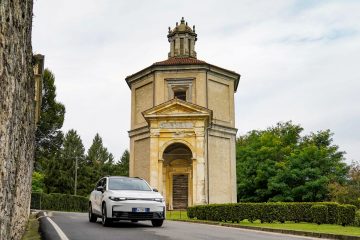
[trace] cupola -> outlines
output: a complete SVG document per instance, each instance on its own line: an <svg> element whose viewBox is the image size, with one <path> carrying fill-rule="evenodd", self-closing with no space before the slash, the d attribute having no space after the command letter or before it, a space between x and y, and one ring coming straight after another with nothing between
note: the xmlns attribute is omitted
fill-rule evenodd
<svg viewBox="0 0 360 240"><path fill-rule="evenodd" d="M189 27L187 21L186 23L183 16L182 18L179 25L177 21L175 27L172 31L170 27L169 28L167 37L170 44L170 51L168 55L169 58L176 57L191 57L196 58L195 45L196 40L197 42L197 35L195 32L195 24L192 28L190 27Z"/></svg>

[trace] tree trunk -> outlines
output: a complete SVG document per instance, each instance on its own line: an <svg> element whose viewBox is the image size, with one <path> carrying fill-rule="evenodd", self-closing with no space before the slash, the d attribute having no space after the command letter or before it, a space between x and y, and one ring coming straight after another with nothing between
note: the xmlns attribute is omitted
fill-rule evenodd
<svg viewBox="0 0 360 240"><path fill-rule="evenodd" d="M34 149L34 132L35 128L34 117L34 84L32 62L32 54L31 37L33 0L0 0L0 239L21 239L28 219L31 193L31 178L33 165Z"/></svg>

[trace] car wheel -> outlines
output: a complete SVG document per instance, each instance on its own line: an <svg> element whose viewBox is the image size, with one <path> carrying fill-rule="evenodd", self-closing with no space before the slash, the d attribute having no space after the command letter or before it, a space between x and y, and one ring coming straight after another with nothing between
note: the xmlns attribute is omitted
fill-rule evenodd
<svg viewBox="0 0 360 240"><path fill-rule="evenodd" d="M107 211L105 202L102 207L102 222L103 226L106 226L104 227L111 225L111 221L112 223L111 218L110 220L107 216Z"/></svg>
<svg viewBox="0 0 360 240"><path fill-rule="evenodd" d="M131 220L131 222L135 223L139 221L137 220Z"/></svg>
<svg viewBox="0 0 360 240"><path fill-rule="evenodd" d="M151 220L153 228L154 227L161 227L163 224L164 220L162 219L154 219L156 220Z"/></svg>
<svg viewBox="0 0 360 240"><path fill-rule="evenodd" d="M92 205L93 204L89 203L89 209L88 214L90 223L91 222L95 222L97 221L97 217L94 213L93 215L92 209Z"/></svg>

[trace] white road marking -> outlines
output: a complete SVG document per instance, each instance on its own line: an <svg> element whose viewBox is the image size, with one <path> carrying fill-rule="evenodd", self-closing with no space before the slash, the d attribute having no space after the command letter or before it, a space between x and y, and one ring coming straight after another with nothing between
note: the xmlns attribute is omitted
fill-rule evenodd
<svg viewBox="0 0 360 240"><path fill-rule="evenodd" d="M51 224L52 225L59 236L61 240L69 240L69 239L61 229L51 218L47 216L46 212L44 212L44 217L47 217L47 219Z"/></svg>

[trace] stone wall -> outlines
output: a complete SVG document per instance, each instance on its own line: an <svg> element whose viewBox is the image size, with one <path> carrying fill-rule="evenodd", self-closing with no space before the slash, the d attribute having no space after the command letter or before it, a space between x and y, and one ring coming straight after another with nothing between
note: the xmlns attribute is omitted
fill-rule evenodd
<svg viewBox="0 0 360 240"><path fill-rule="evenodd" d="M26 225L29 214L29 210L31 186L31 176L33 164L34 146L34 132L35 128L34 119L34 85L32 59L31 34L33 0L1 0L0 3L0 239L21 239Z"/></svg>

